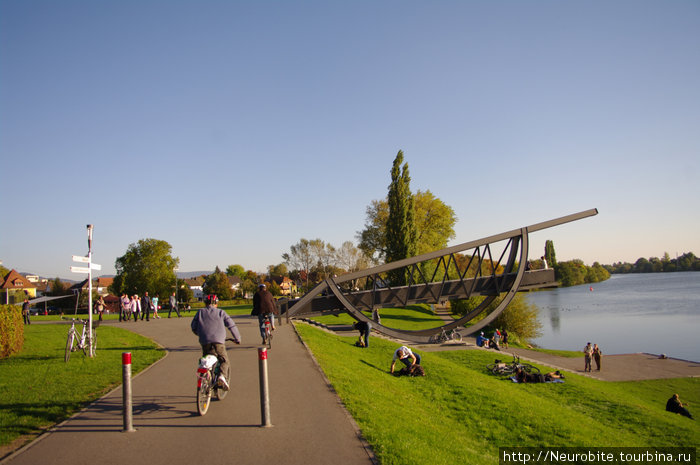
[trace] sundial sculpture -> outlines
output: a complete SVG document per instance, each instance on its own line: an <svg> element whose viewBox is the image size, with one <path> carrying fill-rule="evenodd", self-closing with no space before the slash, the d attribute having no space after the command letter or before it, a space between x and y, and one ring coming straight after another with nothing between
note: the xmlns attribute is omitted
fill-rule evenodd
<svg viewBox="0 0 700 465"><path fill-rule="evenodd" d="M289 319L319 314L346 312L359 321L371 322L373 329L389 336L418 343L425 343L438 333L460 327L482 313L499 295L506 294L495 309L477 323L459 330L464 336L476 333L493 321L508 305L518 291L557 286L554 269L526 270L529 248L529 233L596 215L598 209L592 209L436 251L331 278L327 278L299 299L282 302L282 307ZM374 308L401 307L421 303L437 303L452 299L465 299L473 296L484 296L482 302L472 311L460 318L439 327L414 331L401 330L387 327L373 321L362 312L371 312ZM384 279L387 272L404 268L408 285L391 287ZM350 284L359 279L365 279L367 283L362 290L352 289ZM425 263L430 263L434 270L430 276L425 276ZM457 253L461 256L461 266L457 266Z"/></svg>

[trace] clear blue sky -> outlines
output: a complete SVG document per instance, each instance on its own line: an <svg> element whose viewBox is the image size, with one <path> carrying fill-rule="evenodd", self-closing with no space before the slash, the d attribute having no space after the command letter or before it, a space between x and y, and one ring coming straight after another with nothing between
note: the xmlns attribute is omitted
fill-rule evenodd
<svg viewBox="0 0 700 465"><path fill-rule="evenodd" d="M282 261L281 255L302 238L319 238L338 246L363 228L366 206L386 195L391 163L401 148L410 167L412 191L428 189L455 210L458 220L453 245L595 207L600 215L532 235L533 258L541 256L545 239L553 239L559 260L578 258L591 265L700 250L700 1L433 1L286 2L188 1L0 1L0 167L3 203L0 230L0 259L6 267L53 277L79 278L68 271L71 255L87 253L85 224L94 223L94 261L103 265L103 274L114 273L114 260L140 239L153 238L169 241L185 272L237 264L258 271Z"/></svg>

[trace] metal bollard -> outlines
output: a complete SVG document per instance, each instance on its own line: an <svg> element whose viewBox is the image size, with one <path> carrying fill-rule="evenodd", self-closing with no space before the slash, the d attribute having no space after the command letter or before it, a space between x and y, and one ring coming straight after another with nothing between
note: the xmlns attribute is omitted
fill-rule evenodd
<svg viewBox="0 0 700 465"><path fill-rule="evenodd" d="M132 407L131 371L131 352L122 352L123 379L123 432L132 432L137 431L133 428Z"/></svg>
<svg viewBox="0 0 700 465"><path fill-rule="evenodd" d="M267 354L267 348L258 348L259 367L260 389L261 415L261 427L272 427L270 416L270 407L268 385Z"/></svg>

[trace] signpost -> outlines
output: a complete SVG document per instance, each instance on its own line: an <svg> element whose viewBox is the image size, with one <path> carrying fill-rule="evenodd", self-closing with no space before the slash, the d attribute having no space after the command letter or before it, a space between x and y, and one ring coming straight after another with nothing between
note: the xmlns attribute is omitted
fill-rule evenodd
<svg viewBox="0 0 700 465"><path fill-rule="evenodd" d="M71 272L88 274L88 319L89 329L88 334L90 351L89 352L89 357L94 357L93 333L92 318L92 270L101 270L101 265L92 263L91 251L93 226L92 224L87 224L88 240L88 252L87 256L79 256L73 255L71 259L75 262L87 264L87 267L71 266L70 268Z"/></svg>

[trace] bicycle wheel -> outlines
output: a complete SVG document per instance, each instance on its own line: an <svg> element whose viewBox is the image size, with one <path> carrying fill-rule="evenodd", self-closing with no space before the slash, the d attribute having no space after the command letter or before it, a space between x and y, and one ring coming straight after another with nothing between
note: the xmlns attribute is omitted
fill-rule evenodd
<svg viewBox="0 0 700 465"><path fill-rule="evenodd" d="M454 342L461 343L462 341L462 336L459 332L455 331L453 331L451 335L451 337Z"/></svg>
<svg viewBox="0 0 700 465"><path fill-rule="evenodd" d="M540 369L538 367L525 363L526 364L521 364L520 366L525 372L529 373L538 374L540 373Z"/></svg>
<svg viewBox="0 0 700 465"><path fill-rule="evenodd" d="M75 338L75 336L73 332L71 332L73 331L69 332L66 344L65 351L64 361L67 362L69 361L71 352L73 351L73 346Z"/></svg>
<svg viewBox="0 0 700 465"><path fill-rule="evenodd" d="M216 398L221 401L225 398L228 393L228 391L218 386L214 386L214 393ZM230 383L230 375L229 377L230 370L230 366L229 366L224 374L226 380Z"/></svg>
<svg viewBox="0 0 700 465"><path fill-rule="evenodd" d="M211 396L211 392L210 379L208 374L207 377L203 378L201 384L197 389L196 397L197 403L197 409L198 413L202 416L206 414L208 410L210 404Z"/></svg>
<svg viewBox="0 0 700 465"><path fill-rule="evenodd" d="M268 349L271 349L272 334L269 330L267 333L267 345Z"/></svg>

